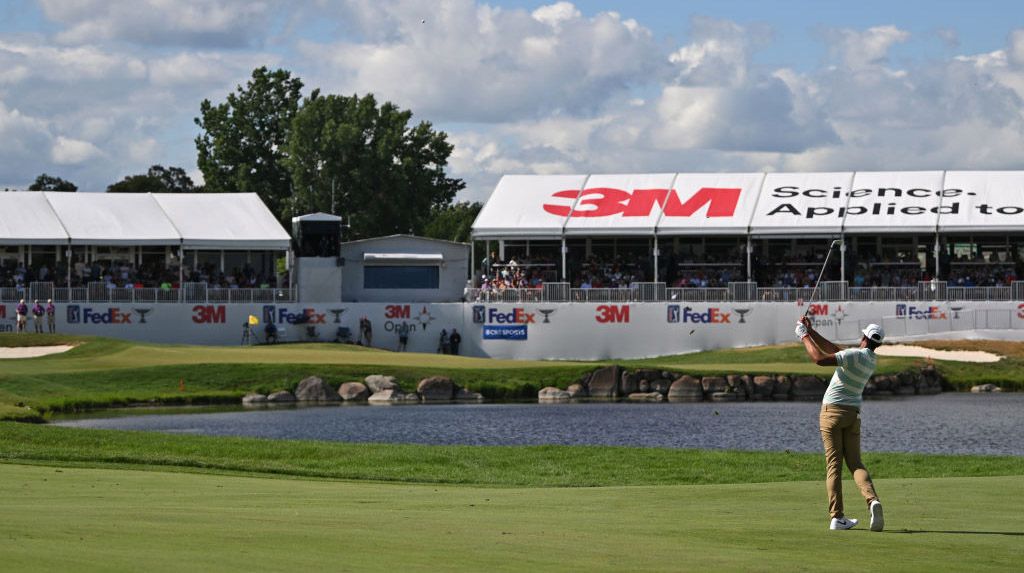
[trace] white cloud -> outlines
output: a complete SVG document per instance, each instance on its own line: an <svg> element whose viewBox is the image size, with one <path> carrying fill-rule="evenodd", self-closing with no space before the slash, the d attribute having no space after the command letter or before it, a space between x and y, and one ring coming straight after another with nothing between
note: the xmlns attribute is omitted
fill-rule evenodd
<svg viewBox="0 0 1024 573"><path fill-rule="evenodd" d="M498 122L556 114L593 114L608 98L628 91L631 87L656 82L665 62L650 32L617 14L604 12L585 19L571 4L561 3L536 9L532 14L521 10L501 10L463 0L440 2L436 11L428 14L411 2L351 3L349 9L361 13L354 21L378 27L374 34L388 39L374 42L299 43L300 53L314 65L316 84L341 93L372 93L438 121ZM426 25L419 23L421 13L428 20Z"/></svg>
<svg viewBox="0 0 1024 573"><path fill-rule="evenodd" d="M82 163L101 155L100 150L91 142L74 139L62 136L58 136L51 149L51 157L53 162L59 165L72 165Z"/></svg>
<svg viewBox="0 0 1024 573"><path fill-rule="evenodd" d="M235 47L249 45L262 35L257 33L266 27L271 13L271 2L243 0L38 0L45 14L51 20L68 26L56 36L60 42L70 44L89 44L107 40L121 40L150 45L178 45Z"/></svg>
<svg viewBox="0 0 1024 573"><path fill-rule="evenodd" d="M767 26L694 16L680 40L657 38L628 12L595 12L562 0L528 10L498 7L472 0L302 0L286 3L279 0L38 0L53 33L0 34L0 170L9 184L25 185L44 170L96 190L156 163L183 166L196 180L193 118L203 97L219 103L258 66L283 67L327 93L375 93L380 101L390 100L448 132L455 149L450 162L450 174L467 179L466 198L484 198L503 173L962 168L1020 168L1017 151L1024 146L1024 28L986 52L914 60L915 49L896 51L901 44L944 41L943 54L957 51L957 29L937 29L923 40L893 25L827 31L815 59L824 65L798 68L763 64L762 51L777 33Z"/></svg>
<svg viewBox="0 0 1024 573"><path fill-rule="evenodd" d="M910 37L910 33L892 26L877 26L863 31L857 30L839 30L836 34L838 38L833 42L833 48L847 69L853 71L871 67L885 65L888 61L889 50L896 44L906 42Z"/></svg>

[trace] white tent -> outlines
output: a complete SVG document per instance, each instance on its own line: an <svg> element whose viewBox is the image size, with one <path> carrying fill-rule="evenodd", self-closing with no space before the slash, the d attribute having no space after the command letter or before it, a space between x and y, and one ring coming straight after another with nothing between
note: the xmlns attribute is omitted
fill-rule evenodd
<svg viewBox="0 0 1024 573"><path fill-rule="evenodd" d="M181 246L190 249L287 250L291 239L256 194L156 194L64 192L0 192L0 245L68 245L125 246Z"/></svg>
<svg viewBox="0 0 1024 573"><path fill-rule="evenodd" d="M45 197L65 229L72 245L104 245L108 246L155 245L179 245L181 239L178 232L151 195L130 193L122 194L62 192L46 192Z"/></svg>
<svg viewBox="0 0 1024 573"><path fill-rule="evenodd" d="M69 236L43 193L34 192L30 193L7 192L0 194L0 244L7 245L68 245Z"/></svg>
<svg viewBox="0 0 1024 573"><path fill-rule="evenodd" d="M187 249L236 249L243 248L249 250L288 250L290 242L290 236L256 194L205 193L201 194L157 194L151 195L180 234L183 247Z"/></svg>

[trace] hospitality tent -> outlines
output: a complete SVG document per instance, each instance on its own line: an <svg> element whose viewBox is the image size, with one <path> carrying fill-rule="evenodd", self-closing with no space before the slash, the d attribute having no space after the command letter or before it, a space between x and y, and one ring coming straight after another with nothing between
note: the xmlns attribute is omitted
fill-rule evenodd
<svg viewBox="0 0 1024 573"><path fill-rule="evenodd" d="M594 236L653 237L655 262L657 266L657 237L722 235L747 236L749 272L749 239L760 237L819 238L852 235L934 234L937 254L939 234L960 232L985 233L1024 233L1024 171L933 171L893 172L765 173L586 175L510 175L502 178L472 226L475 240L550 239L562 240L563 270L566 237Z"/></svg>
<svg viewBox="0 0 1024 573"><path fill-rule="evenodd" d="M198 249L285 250L290 247L290 236L256 194L156 194L65 192L0 192L0 245L94 245L117 246L169 245Z"/></svg>
<svg viewBox="0 0 1024 573"><path fill-rule="evenodd" d="M290 236L256 194L156 194L65 192L0 192L0 247L19 247L17 256L31 259L34 246L38 256L40 246L59 259L72 253L114 248L142 254L142 249L155 249L178 256L185 250L219 250L223 268L224 251L287 251L290 247Z"/></svg>

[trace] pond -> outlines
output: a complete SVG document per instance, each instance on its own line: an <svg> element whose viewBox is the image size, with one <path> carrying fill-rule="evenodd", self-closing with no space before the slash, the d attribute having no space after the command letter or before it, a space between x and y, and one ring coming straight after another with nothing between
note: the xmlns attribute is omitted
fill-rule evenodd
<svg viewBox="0 0 1024 573"><path fill-rule="evenodd" d="M820 404L811 402L688 403L658 404L592 402L544 404L453 404L386 406L352 405L222 411L192 410L188 413L125 416L123 411L114 417L65 419L55 423L64 426L266 438L446 445L592 445L784 451L822 451L816 422ZM925 453L1024 455L1024 394L979 394L945 393L934 396L866 400L862 415L862 439L864 451L920 452Z"/></svg>

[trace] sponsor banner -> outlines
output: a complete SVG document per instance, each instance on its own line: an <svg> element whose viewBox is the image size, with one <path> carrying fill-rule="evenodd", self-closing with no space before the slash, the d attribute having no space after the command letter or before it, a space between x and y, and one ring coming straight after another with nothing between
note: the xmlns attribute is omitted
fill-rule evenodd
<svg viewBox="0 0 1024 573"><path fill-rule="evenodd" d="M925 306L904 304L896 304L895 311L896 316L908 319L917 320L945 320L948 318L946 310L936 305Z"/></svg>
<svg viewBox="0 0 1024 573"><path fill-rule="evenodd" d="M483 327L482 339L487 340L509 340L524 341L528 339L528 327L524 325L510 326L492 325L487 325Z"/></svg>
<svg viewBox="0 0 1024 573"><path fill-rule="evenodd" d="M460 354L493 358L589 360L655 357L711 349L797 342L792 329L805 310L823 336L843 344L855 344L861 329L872 321L884 326L890 341L906 337L937 336L951 332L984 332L987 337L1024 339L1024 303L1019 301L991 302L820 302L804 307L772 302L726 303L548 303L490 304L456 303L342 303L334 302L281 304L99 304L93 303L57 304L57 332L109 336L152 342L222 345L239 345L246 331L254 343L264 342L266 324L275 323L281 342L359 342L395 352L401 331L408 332L407 352L437 353L442 329L449 335L456 328L462 336ZM0 315L0 332L14 330L14 320ZM360 337L360 319L371 322L371 336ZM259 325L249 325L249 315L259 318Z"/></svg>

